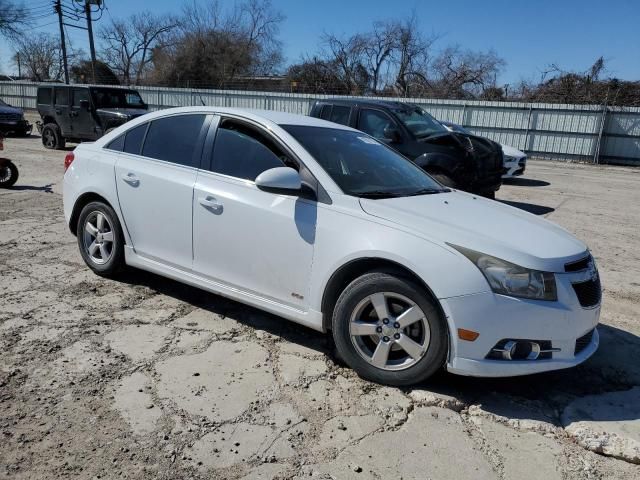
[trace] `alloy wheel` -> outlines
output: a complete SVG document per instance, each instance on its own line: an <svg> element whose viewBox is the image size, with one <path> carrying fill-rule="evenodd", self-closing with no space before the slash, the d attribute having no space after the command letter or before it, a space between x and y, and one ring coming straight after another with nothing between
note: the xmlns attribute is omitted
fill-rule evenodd
<svg viewBox="0 0 640 480"><path fill-rule="evenodd" d="M101 211L94 211L86 217L83 233L83 242L86 253L92 262L98 265L102 265L108 262L114 252L114 235L112 227L106 216Z"/></svg>
<svg viewBox="0 0 640 480"><path fill-rule="evenodd" d="M54 132L49 128L44 130L43 134L43 141L44 145L48 148L52 148L55 147L56 140L55 137Z"/></svg>
<svg viewBox="0 0 640 480"><path fill-rule="evenodd" d="M431 335L429 324L425 314L417 304L405 296L391 292L379 292L368 296L359 302L353 311L349 325L351 340L358 354L365 360L372 365L383 370L392 371L402 370L411 367L424 357L428 349Z"/></svg>

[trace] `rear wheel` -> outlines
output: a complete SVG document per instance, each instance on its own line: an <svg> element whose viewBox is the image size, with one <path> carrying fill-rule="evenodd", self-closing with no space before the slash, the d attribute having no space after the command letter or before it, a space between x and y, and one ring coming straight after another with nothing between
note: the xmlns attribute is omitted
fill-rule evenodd
<svg viewBox="0 0 640 480"><path fill-rule="evenodd" d="M399 386L414 384L426 379L443 366L446 357L448 336L446 324L433 301L423 288L408 279L385 273L369 273L353 281L344 291L339 298L334 311L332 324L334 340L339 354L361 377L379 383Z"/></svg>
<svg viewBox="0 0 640 480"><path fill-rule="evenodd" d="M48 149L63 149L65 146L65 140L62 136L59 127L54 123L49 123L44 126L42 132L42 142L44 147Z"/></svg>
<svg viewBox="0 0 640 480"><path fill-rule="evenodd" d="M0 188L8 188L14 185L18 181L19 173L17 168L11 161L5 161L4 165L0 166Z"/></svg>
<svg viewBox="0 0 640 480"><path fill-rule="evenodd" d="M113 276L120 272L125 267L124 256L124 238L120 224L116 214L110 206L102 202L91 202L82 209L77 223L77 238L80 252L85 262L96 274L107 277Z"/></svg>

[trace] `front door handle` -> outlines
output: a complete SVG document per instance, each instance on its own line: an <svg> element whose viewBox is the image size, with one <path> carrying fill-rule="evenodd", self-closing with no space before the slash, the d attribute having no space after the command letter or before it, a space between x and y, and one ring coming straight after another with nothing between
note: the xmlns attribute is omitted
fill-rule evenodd
<svg viewBox="0 0 640 480"><path fill-rule="evenodd" d="M140 182L136 175L132 173L127 173L129 174L123 175L122 175L121 179L133 187L135 187L139 186Z"/></svg>
<svg viewBox="0 0 640 480"><path fill-rule="evenodd" d="M211 196L208 196L199 198L199 203L206 208L214 213L218 214L222 213L223 209L223 205L219 203L215 197Z"/></svg>

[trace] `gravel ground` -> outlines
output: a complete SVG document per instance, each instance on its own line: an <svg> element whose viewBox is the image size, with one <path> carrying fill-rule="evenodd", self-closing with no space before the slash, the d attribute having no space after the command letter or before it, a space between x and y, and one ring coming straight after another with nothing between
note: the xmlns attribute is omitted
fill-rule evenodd
<svg viewBox="0 0 640 480"><path fill-rule="evenodd" d="M428 383L412 389L389 388L365 382L337 361L326 336L245 306L145 272L132 272L117 282L94 276L83 264L74 239L64 224L60 197L64 152L44 151L37 136L7 140L5 154L19 166L21 177L15 189L0 192L0 478L270 479L274 478L361 479L536 478L545 479L640 479L640 170L530 161L525 177L501 188L498 198L557 222L588 243L597 259L605 288L600 349L590 361L572 370L512 379L472 379L441 373Z"/></svg>

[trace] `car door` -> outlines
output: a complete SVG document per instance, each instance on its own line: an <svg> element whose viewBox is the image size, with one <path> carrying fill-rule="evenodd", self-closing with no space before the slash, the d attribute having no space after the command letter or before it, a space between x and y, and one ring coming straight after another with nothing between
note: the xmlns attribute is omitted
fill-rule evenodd
<svg viewBox="0 0 640 480"><path fill-rule="evenodd" d="M115 166L115 177L119 201L125 224L131 238L136 254L184 270L190 270L192 262L192 197L202 150L202 145L210 117L203 114L184 114L162 117L128 130L126 134L123 147Z"/></svg>
<svg viewBox="0 0 640 480"><path fill-rule="evenodd" d="M204 146L211 154L211 164L200 172L195 186L193 202L194 234L193 240L194 252L193 270L207 278L263 300L272 301L303 310L305 307L314 248L317 208L316 201L296 196L262 191L254 183L255 178L262 172L271 168L286 166L299 167L293 158L269 133L254 125L228 118L222 118L216 130L212 147Z"/></svg>
<svg viewBox="0 0 640 480"><path fill-rule="evenodd" d="M86 88L74 88L73 91L70 111L71 125L71 129L74 133L74 137L85 139L96 139L95 123L92 116L92 112L88 109L81 106L80 102L84 100L90 103L89 90Z"/></svg>
<svg viewBox="0 0 640 480"><path fill-rule="evenodd" d="M71 89L67 87L54 87L54 110L56 117L56 121L64 137L73 137L73 132L71 128L70 105L70 97Z"/></svg>

